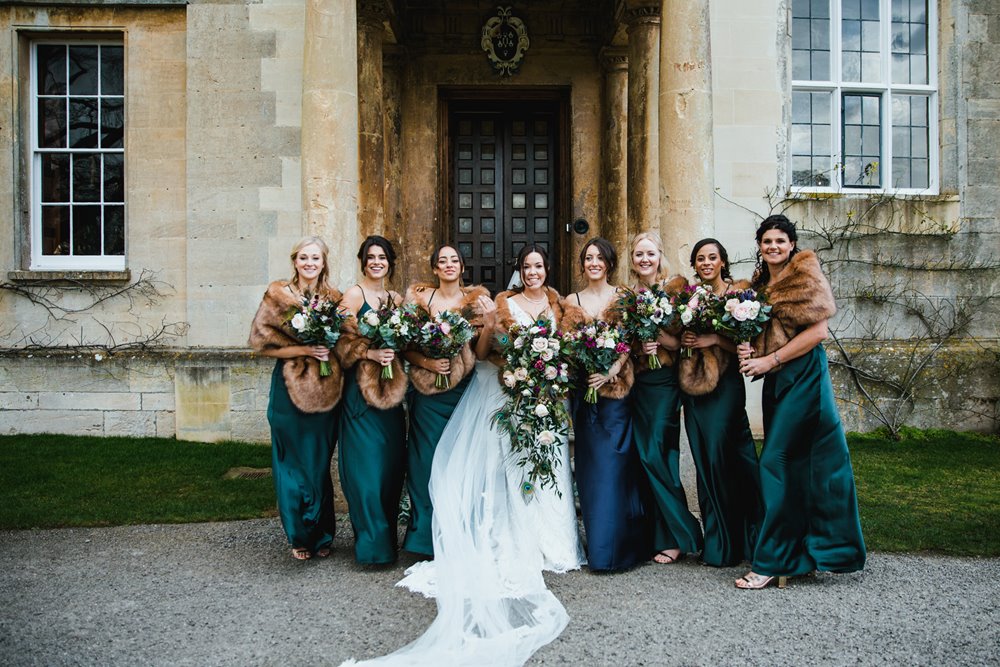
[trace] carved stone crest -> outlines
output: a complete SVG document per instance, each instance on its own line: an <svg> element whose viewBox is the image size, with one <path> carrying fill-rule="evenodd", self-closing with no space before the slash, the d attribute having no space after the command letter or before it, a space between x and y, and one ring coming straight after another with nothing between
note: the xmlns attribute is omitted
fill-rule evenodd
<svg viewBox="0 0 1000 667"><path fill-rule="evenodd" d="M493 67L502 76L510 76L517 71L529 46L529 40L525 24L521 19L512 15L512 7L498 7L497 15L490 18L483 24L481 39L481 47L486 53Z"/></svg>

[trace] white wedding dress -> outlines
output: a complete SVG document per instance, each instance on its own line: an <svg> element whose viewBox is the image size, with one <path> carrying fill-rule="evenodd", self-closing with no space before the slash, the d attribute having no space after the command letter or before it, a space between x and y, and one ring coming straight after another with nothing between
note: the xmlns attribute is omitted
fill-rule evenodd
<svg viewBox="0 0 1000 667"><path fill-rule="evenodd" d="M474 377L445 428L435 452L429 488L434 510L432 526L435 559L413 565L398 585L436 599L439 614L419 639L389 655L353 664L507 666L524 664L535 651L555 639L569 622L565 608L545 586L542 569L562 572L580 567L584 563L574 506L568 446L564 441L556 479L562 498L551 488L537 490L527 502L521 494L522 470L510 453L509 439L490 423L493 414L505 401L495 365L478 361ZM512 302L511 312L520 323L530 324L532 319Z"/></svg>

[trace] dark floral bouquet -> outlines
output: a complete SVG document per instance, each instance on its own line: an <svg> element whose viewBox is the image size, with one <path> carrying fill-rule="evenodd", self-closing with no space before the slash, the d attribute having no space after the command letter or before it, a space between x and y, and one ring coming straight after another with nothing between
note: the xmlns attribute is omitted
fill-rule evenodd
<svg viewBox="0 0 1000 667"><path fill-rule="evenodd" d="M551 485L561 497L554 471L560 464L560 445L568 436L569 415L565 403L570 387L569 359L572 352L570 341L545 320L540 320L530 326L512 325L508 332L498 336L498 343L507 365L501 375L503 389L508 397L506 404L493 414L492 421L510 436L512 453L518 456L518 465L528 470L521 486L522 497L528 502L532 498L536 482L541 489Z"/></svg>
<svg viewBox="0 0 1000 667"><path fill-rule="evenodd" d="M420 318L414 305L397 306L390 299L380 305L378 309L371 309L358 319L358 327L360 335L370 340L370 348L375 349L391 349L398 352L415 341L420 325ZM393 371L391 365L382 367L381 379L388 380L393 379Z"/></svg>
<svg viewBox="0 0 1000 667"><path fill-rule="evenodd" d="M340 338L342 325L347 316L339 310L340 302L326 299L318 295L313 296L305 295L300 306L293 307L286 313L285 320L297 339L305 345L323 346L331 350ZM320 361L320 376L325 377L331 375L332 371L329 361Z"/></svg>
<svg viewBox="0 0 1000 667"><path fill-rule="evenodd" d="M728 292L722 296L722 309L715 326L716 330L733 339L737 344L751 341L763 331L764 326L770 319L771 305L767 303L765 296L752 289Z"/></svg>
<svg viewBox="0 0 1000 667"><path fill-rule="evenodd" d="M472 340L475 332L473 327L467 319L457 312L445 310L433 316L425 309L421 308L417 311L421 321L415 337L414 343L419 351L427 357L434 359L451 359L458 355L465 344ZM438 373L435 379L435 389L450 389L450 378L448 374Z"/></svg>
<svg viewBox="0 0 1000 667"><path fill-rule="evenodd" d="M624 330L620 327L601 320L581 323L576 330L567 334L574 363L588 374L596 373L607 374L611 367L620 356L629 352L629 346L625 341L626 335ZM588 386L584 400L589 403L597 403L598 393L596 388Z"/></svg>
<svg viewBox="0 0 1000 667"><path fill-rule="evenodd" d="M648 289L636 292L629 290L619 297L616 307L620 310L626 338L633 341L646 342L655 341L660 330L669 329L674 323L677 316L673 297L665 292L659 284L655 284ZM648 355L648 369L659 369L661 364L656 354Z"/></svg>
<svg viewBox="0 0 1000 667"><path fill-rule="evenodd" d="M719 319L722 308L722 300L711 291L702 285L688 285L677 297L677 304L676 308L681 326L697 334L714 333L716 329L715 322ZM683 353L687 358L691 358L693 351L689 348L684 348Z"/></svg>

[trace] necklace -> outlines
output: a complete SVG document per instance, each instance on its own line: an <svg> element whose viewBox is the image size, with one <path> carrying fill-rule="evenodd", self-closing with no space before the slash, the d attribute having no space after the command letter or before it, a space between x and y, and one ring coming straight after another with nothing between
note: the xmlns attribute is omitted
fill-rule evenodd
<svg viewBox="0 0 1000 667"><path fill-rule="evenodd" d="M521 295L525 300L531 303L547 303L548 299L544 294L541 298L535 299L529 298L526 293L522 292Z"/></svg>

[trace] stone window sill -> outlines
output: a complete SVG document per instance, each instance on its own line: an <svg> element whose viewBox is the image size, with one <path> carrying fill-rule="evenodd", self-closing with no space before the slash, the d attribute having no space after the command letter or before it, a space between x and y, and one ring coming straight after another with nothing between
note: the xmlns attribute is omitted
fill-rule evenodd
<svg viewBox="0 0 1000 667"><path fill-rule="evenodd" d="M131 280L131 273L129 269L121 271L100 271L88 270L66 271L37 271L25 270L8 272L7 276L10 281L16 283L48 284L54 285L91 284L115 284L126 283Z"/></svg>

